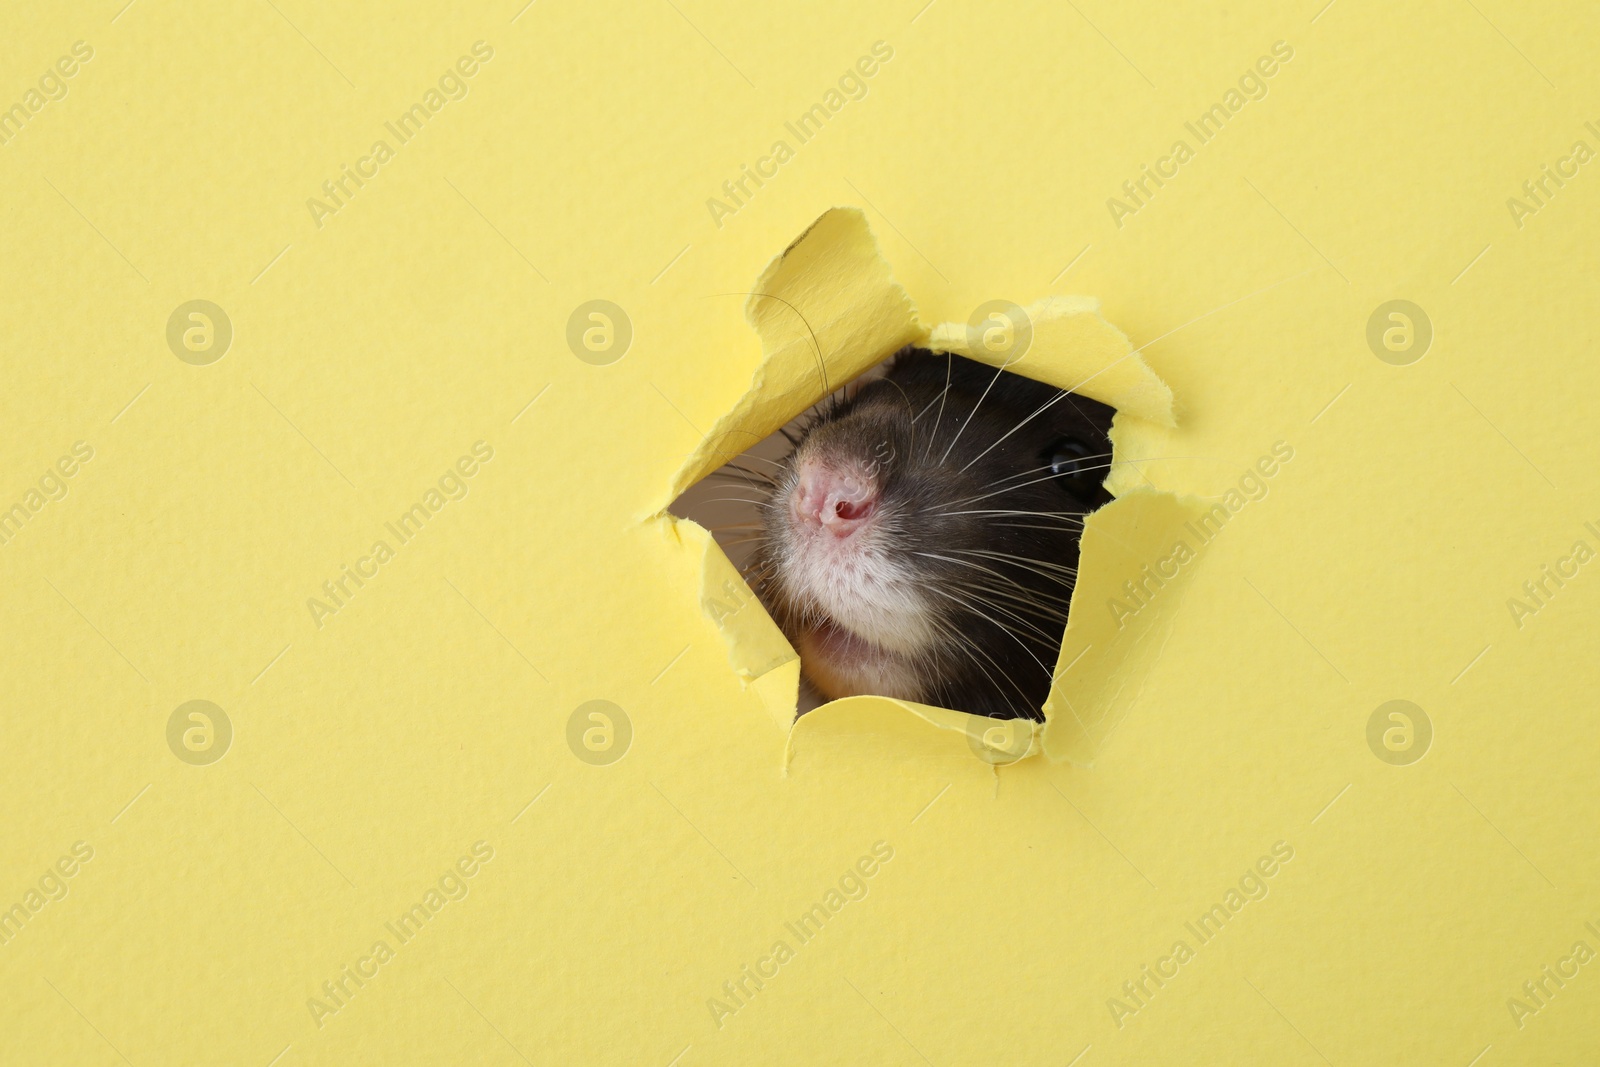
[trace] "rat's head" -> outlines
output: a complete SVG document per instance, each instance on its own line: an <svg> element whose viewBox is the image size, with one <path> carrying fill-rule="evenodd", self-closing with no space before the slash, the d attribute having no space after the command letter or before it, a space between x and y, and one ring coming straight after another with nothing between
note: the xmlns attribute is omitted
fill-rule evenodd
<svg viewBox="0 0 1600 1067"><path fill-rule="evenodd" d="M1065 623L1084 514L1110 499L1100 487L1108 465L1110 408L1034 381L953 356L910 348L898 355L883 374L817 414L780 470L764 517L765 537L755 570L757 591L799 649L806 678L825 697L873 693L1005 717L1039 717Z"/></svg>

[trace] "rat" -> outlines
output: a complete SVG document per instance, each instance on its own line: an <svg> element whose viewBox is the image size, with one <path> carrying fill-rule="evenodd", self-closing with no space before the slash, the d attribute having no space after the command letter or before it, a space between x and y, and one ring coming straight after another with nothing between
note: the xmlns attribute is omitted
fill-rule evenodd
<svg viewBox="0 0 1600 1067"><path fill-rule="evenodd" d="M765 495L746 578L800 655L803 682L824 699L872 693L999 718L1041 719L1074 588L1084 517L1112 499L1102 484L1110 464L1112 407L957 355L910 347L812 410L789 438L794 448L767 475L745 469Z"/></svg>

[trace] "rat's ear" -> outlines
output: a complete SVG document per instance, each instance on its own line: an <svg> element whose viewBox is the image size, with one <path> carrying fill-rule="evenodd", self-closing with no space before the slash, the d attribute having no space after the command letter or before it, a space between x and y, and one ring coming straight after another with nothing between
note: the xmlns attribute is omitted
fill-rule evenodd
<svg viewBox="0 0 1600 1067"><path fill-rule="evenodd" d="M891 372L905 362L912 360L916 355L941 355L948 359L948 353L931 353L915 344L907 344L898 350L890 357L872 370L880 370L885 375Z"/></svg>
<svg viewBox="0 0 1600 1067"><path fill-rule="evenodd" d="M873 366L837 390L835 395L846 401L853 400L866 385L887 376L896 360L909 349L903 349L896 355Z"/></svg>

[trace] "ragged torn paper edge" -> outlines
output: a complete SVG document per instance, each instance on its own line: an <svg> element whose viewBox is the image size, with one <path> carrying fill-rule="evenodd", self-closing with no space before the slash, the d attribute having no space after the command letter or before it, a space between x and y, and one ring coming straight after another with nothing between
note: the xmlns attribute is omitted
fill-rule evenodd
<svg viewBox="0 0 1600 1067"><path fill-rule="evenodd" d="M1044 706L1047 724L1043 739L1044 752L1051 760L1090 765L1110 736L1136 704L1143 681L1159 654L1206 543L1194 530L1210 504L1200 498L1137 486L1088 517L1080 544L1079 569L1051 689Z"/></svg>
<svg viewBox="0 0 1600 1067"><path fill-rule="evenodd" d="M1100 301L1086 296L1058 296L1045 298L1021 310L1030 324L1031 342L1019 357L1009 351L994 353L979 342L979 332L967 324L947 323L934 327L923 344L936 352L950 352L1050 384L1066 391L1105 403L1117 410L1110 435L1114 456L1105 487L1116 497L1145 480L1138 467L1164 445L1168 430L1175 426L1172 393L1132 347L1127 336L1100 316Z"/></svg>
<svg viewBox="0 0 1600 1067"><path fill-rule="evenodd" d="M835 208L825 213L762 272L745 304L745 316L761 340L762 356L749 388L731 411L719 418L674 476L666 498L668 503L709 473L772 434L833 390L923 335L909 296L894 279L859 208Z"/></svg>
<svg viewBox="0 0 1600 1067"><path fill-rule="evenodd" d="M1172 394L1117 329L1099 315L1099 301L1086 297L1048 297L1024 309L1031 326L1031 343L1020 358L997 357L976 343L966 323L920 328L914 305L884 259L860 208L830 208L765 268L745 306L746 316L761 341L762 356L747 392L715 425L675 473L668 501L752 445L769 436L831 392L911 343L966 356L1102 401L1118 410L1112 427L1113 462L1106 486L1118 499L1086 520L1078 590L1074 595L1063 651L1045 707L1046 723L1031 724L1025 756L1042 751L1054 759L1089 762L1137 691L1137 678L1176 603L1185 571L1175 574L1166 591L1131 616L1104 623L1084 604L1143 577L1156 545L1199 506L1139 485L1138 464L1152 457L1174 425ZM662 510L657 517L670 524L680 543L702 556L700 603L727 643L730 664L745 686L756 690L771 717L793 745L799 684L799 656L708 532L688 520L674 518ZM861 696L823 705L841 711L863 702L894 705L936 727L979 736L992 719L885 697ZM806 716L820 726L834 716Z"/></svg>

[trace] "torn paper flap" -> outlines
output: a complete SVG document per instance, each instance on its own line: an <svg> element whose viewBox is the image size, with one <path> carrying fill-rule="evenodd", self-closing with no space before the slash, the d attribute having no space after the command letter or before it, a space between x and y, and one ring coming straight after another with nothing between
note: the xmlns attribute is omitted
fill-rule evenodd
<svg viewBox="0 0 1600 1067"><path fill-rule="evenodd" d="M765 268L746 302L746 316L761 340L762 358L749 388L733 409L716 423L674 477L668 500L675 499L689 486L777 430L826 395L921 336L913 304L881 254L863 213L857 208L833 208L817 219L808 230Z"/></svg>
<svg viewBox="0 0 1600 1067"><path fill-rule="evenodd" d="M1018 373L1109 405L1125 415L1165 426L1174 425L1172 392L1132 348L1127 336L1100 316L1098 299L1079 296L1051 296L1012 313L1025 317L1017 327L1029 332L1027 344L1018 344L1010 322L1003 343L988 344L989 331L984 324L947 323L934 327L926 343L933 351L947 351Z"/></svg>
<svg viewBox="0 0 1600 1067"><path fill-rule="evenodd" d="M778 727L786 733L792 724L796 709L799 680L799 658L794 650L736 568L707 531L695 523L684 519L671 519L675 533L701 560L701 608L723 637L732 669L744 685L755 688Z"/></svg>
<svg viewBox="0 0 1600 1067"><path fill-rule="evenodd" d="M1209 541L1195 524L1208 505L1199 498L1137 488L1088 516L1082 538L1078 576L1053 686L1045 704L1044 750L1051 760L1090 764L1110 734L1136 704L1142 682L1159 654L1188 583Z"/></svg>
<svg viewBox="0 0 1600 1067"><path fill-rule="evenodd" d="M997 719L893 698L866 695L843 698L828 703L797 720L790 740L788 761L812 742L863 731L863 723L875 723L874 733L905 734L909 744L909 731L925 730L924 723L963 736L972 755L993 766L1006 766L1042 752L1045 723L1022 719Z"/></svg>
<svg viewBox="0 0 1600 1067"><path fill-rule="evenodd" d="M1101 316L1099 300L1082 296L1054 296L1022 308L998 300L992 306L996 317L971 323L945 323L933 328L926 344L935 351L948 351L1029 377L1109 405L1117 411L1110 435L1114 454L1104 486L1115 496L1147 482L1140 469L1144 461L1164 454L1175 423L1172 392L1132 347L1128 337Z"/></svg>

